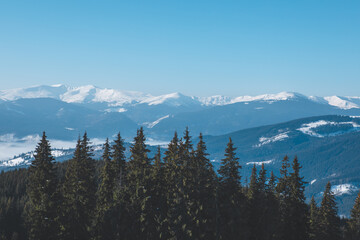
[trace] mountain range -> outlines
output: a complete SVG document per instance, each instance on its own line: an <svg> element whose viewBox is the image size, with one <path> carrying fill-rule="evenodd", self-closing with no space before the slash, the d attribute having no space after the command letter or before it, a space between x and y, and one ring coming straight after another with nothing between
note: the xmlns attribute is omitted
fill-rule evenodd
<svg viewBox="0 0 360 240"><path fill-rule="evenodd" d="M328 115L315 117L304 118L277 124L241 130L217 136L208 135L204 136L210 158L216 171L219 167L227 143L230 137L237 148L236 152L241 166L242 183L247 184L249 180L251 169L254 165L259 169L263 163L269 175L271 170L278 176L282 161L286 154L291 160L297 155L302 166L301 173L306 183L306 193L307 199L314 195L318 203L322 197L322 192L327 181L331 181L339 206L339 214L348 215L354 200L360 188L360 136L360 117ZM33 151L23 153L8 160L0 162L0 170L7 170L29 166L33 158ZM59 162L72 158L74 149L53 149L52 153ZM94 145L95 158L100 159L102 152L102 145ZM156 147L149 146L151 157L156 151ZM126 143L126 154L129 158L130 143ZM198 139L194 136L193 143L197 143Z"/></svg>
<svg viewBox="0 0 360 240"><path fill-rule="evenodd" d="M259 166L264 163L268 171L274 171L276 175L281 165L281 159L287 154L291 159L297 156L303 166L302 173L307 184L307 197L314 195L319 202L326 181L331 181L339 203L339 214L347 215L360 186L360 98L335 96L322 97L308 96L298 93L286 92L256 96L241 96L237 97L217 96L205 97L187 96L180 93L172 93L158 96L137 92L98 88L93 86L71 87L59 85L0 90L0 144L13 141L22 142L37 138L45 130L50 139L65 141L74 141L86 130L91 138L105 139L119 132L127 142L127 150L139 126L144 127L149 144L167 143L176 131L181 134L188 126L196 145L198 133L203 133L211 161L217 169L223 156L227 141L231 137L236 147L242 169L243 182L247 182L253 165ZM0 170L8 170L28 166L33 158L32 152L20 152L15 156L0 161ZM73 149L55 148L53 153L59 162L72 158ZM96 157L101 156L101 145L95 145ZM155 147L149 147L154 151Z"/></svg>
<svg viewBox="0 0 360 240"><path fill-rule="evenodd" d="M180 93L173 93L157 96L140 92L105 89L92 86L70 87L61 84L49 86L38 86L0 91L0 135L13 134L19 138L37 134L45 129L51 137L58 139L76 139L78 135L87 130L90 136L101 138L106 138L120 131L125 139L130 140L137 128L143 126L148 136L153 139L169 141L174 131L182 132L187 126L194 135L202 134L217 135L244 129L283 122L300 118L324 115L360 115L360 97L345 97L335 96L323 97L307 96L297 93L285 92L255 96L240 96L236 97L218 96L203 97L187 96Z"/></svg>

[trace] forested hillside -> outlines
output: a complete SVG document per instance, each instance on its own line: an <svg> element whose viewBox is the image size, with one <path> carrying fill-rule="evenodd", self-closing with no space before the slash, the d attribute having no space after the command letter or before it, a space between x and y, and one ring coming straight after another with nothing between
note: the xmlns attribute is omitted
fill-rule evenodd
<svg viewBox="0 0 360 240"><path fill-rule="evenodd" d="M245 182L234 144L230 137L216 173L207 153L206 144L201 134L195 146L187 129L182 137L175 134L164 154L159 150L153 159L149 157L143 129L138 130L130 149L130 158L125 157L124 142L119 133L113 142L106 141L103 147L103 154L100 161L95 161L90 141L86 133L79 139L72 160L57 164L51 154L51 147L45 133L35 150L35 157L29 169L1 172L0 177L0 239L241 239L248 240L252 239L305 240L360 239L360 193L356 200L349 219L339 219L335 198L330 181L324 187L321 203L318 207L313 198L308 205L305 198L305 183L301 171L301 159L284 156L278 176L266 170L264 164L260 166L253 165L249 180Z"/></svg>

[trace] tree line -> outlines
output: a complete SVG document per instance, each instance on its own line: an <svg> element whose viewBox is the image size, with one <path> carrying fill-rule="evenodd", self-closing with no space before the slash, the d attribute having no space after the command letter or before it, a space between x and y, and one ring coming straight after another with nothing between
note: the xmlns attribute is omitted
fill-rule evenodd
<svg viewBox="0 0 360 240"><path fill-rule="evenodd" d="M45 133L35 149L34 158L28 170L23 169L0 174L0 239L92 239L96 240L115 239L133 240L144 239L198 239L282 240L323 240L360 239L360 193L357 197L349 219L340 219L337 213L335 197L331 190L330 181L325 188L321 204L318 207L313 197L307 205L304 192L306 183L300 173L301 166L296 156L291 162L287 156L283 158L279 177L274 176L273 171L269 174L263 165L258 169L254 164L249 184L241 184L240 166L236 154L236 148L230 138L220 166L216 174L208 157L206 145L201 134L198 143L194 146L187 128L180 139L176 132L162 157L160 146L154 158L150 158L143 129L139 128L130 149L130 158L126 159L124 142L119 133L112 144L107 139L104 145L101 161L95 161L91 144L86 132L77 142L73 158L65 163L56 163Z"/></svg>

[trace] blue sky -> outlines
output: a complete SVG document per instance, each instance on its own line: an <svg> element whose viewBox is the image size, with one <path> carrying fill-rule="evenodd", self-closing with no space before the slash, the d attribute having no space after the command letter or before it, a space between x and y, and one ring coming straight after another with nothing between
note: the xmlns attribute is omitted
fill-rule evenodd
<svg viewBox="0 0 360 240"><path fill-rule="evenodd" d="M220 94L232 96L250 94L273 93L283 91L295 91L310 95L360 95L360 1L305 0L301 1L210 1L88 1L0 1L0 89L14 88L34 85L62 83L73 86L90 84L102 87L140 91L157 94L179 91L185 94L203 96Z"/></svg>

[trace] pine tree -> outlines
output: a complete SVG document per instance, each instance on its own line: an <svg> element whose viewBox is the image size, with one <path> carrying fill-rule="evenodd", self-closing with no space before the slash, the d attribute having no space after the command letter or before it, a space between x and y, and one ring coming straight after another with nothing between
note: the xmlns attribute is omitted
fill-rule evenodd
<svg viewBox="0 0 360 240"><path fill-rule="evenodd" d="M86 133L85 133L82 140L78 140L73 159L69 163L65 176L65 179L63 187L63 198L62 235L61 239L87 239L91 238L91 230L96 202L96 185L94 176L95 172L95 163L92 157L92 148Z"/></svg>
<svg viewBox="0 0 360 240"><path fill-rule="evenodd" d="M360 192L359 192L354 204L353 209L352 207L351 214L350 219L349 219L347 228L348 230L348 239L351 240L356 240L360 239Z"/></svg>
<svg viewBox="0 0 360 240"><path fill-rule="evenodd" d="M166 186L167 184L165 178L165 172L164 165L161 160L161 150L159 145L157 151L157 152L154 158L154 164L152 168L152 178L151 176L152 185L151 183L152 188L151 192L153 193L151 201L153 206L154 212L154 217L156 228L157 235L159 239L165 239L165 236L167 236L168 230L165 221L167 217L167 204L165 192L167 188Z"/></svg>
<svg viewBox="0 0 360 240"><path fill-rule="evenodd" d="M319 223L320 231L318 240L337 240L341 239L340 230L340 223L339 219L337 215L337 208L334 194L331 190L331 185L329 181L326 186L322 201L319 213L320 225Z"/></svg>
<svg viewBox="0 0 360 240"><path fill-rule="evenodd" d="M133 217L133 223L130 229L130 234L132 239L155 239L156 229L153 210L150 199L152 197L151 188L151 161L148 155L149 150L147 148L145 143L146 139L144 135L143 128L141 128L137 131L137 135L134 139L134 143L131 147L130 151L131 153L130 160L128 164L127 187L127 194L129 197L129 205L131 213L130 213Z"/></svg>
<svg viewBox="0 0 360 240"><path fill-rule="evenodd" d="M113 190L114 206L109 210L108 217L111 222L112 229L115 233L114 239L126 239L126 235L131 235L132 233L128 231L128 225L131 218L129 210L129 194L127 194L126 189L127 164L126 161L124 141L121 137L120 133L118 133L114 142L112 146L112 150L111 161L112 171L114 175L112 180L114 189Z"/></svg>
<svg viewBox="0 0 360 240"><path fill-rule="evenodd" d="M117 190L121 189L123 188L125 184L126 168L126 161L125 152L124 141L121 137L120 133L118 133L115 141L112 147L112 165L115 176L114 175L115 186Z"/></svg>
<svg viewBox="0 0 360 240"><path fill-rule="evenodd" d="M266 185L265 193L266 199L265 208L266 208L265 212L264 221L263 221L265 224L263 232L265 232L264 236L264 240L266 239L270 240L277 239L277 234L279 226L278 225L280 213L279 212L279 202L277 197L276 196L276 178L274 174L271 170L270 177L267 184Z"/></svg>
<svg viewBox="0 0 360 240"><path fill-rule="evenodd" d="M189 187L193 189L189 194L190 201L188 210L191 220L189 224L191 236L192 239L212 239L216 236L214 232L216 215L215 194L215 173L209 159L207 158L206 147L202 134L200 134L198 143L194 155L194 157L190 164L192 179Z"/></svg>
<svg viewBox="0 0 360 240"><path fill-rule="evenodd" d="M319 209L316 204L314 197L313 195L310 202L310 210L309 229L309 239L312 240L317 240L319 236Z"/></svg>
<svg viewBox="0 0 360 240"><path fill-rule="evenodd" d="M114 184L115 172L112 166L111 161L111 155L110 146L107 138L103 148L103 153L102 160L104 161L104 165L101 171L100 178L101 182L97 194L96 224L95 222L96 238L99 239L109 239L109 240L114 238L112 231L112 225L110 216L110 211L114 206Z"/></svg>
<svg viewBox="0 0 360 240"><path fill-rule="evenodd" d="M35 151L34 158L29 169L29 180L27 188L27 192L29 199L27 206L27 221L29 228L29 239L41 240L44 239L56 239L59 231L57 221L58 194L57 187L58 182L57 180L56 169L53 156L51 154L51 150L50 145L44 132L41 140L38 144Z"/></svg>
<svg viewBox="0 0 360 240"><path fill-rule="evenodd" d="M292 166L293 171L290 175L290 216L290 221L292 232L291 239L298 240L302 240L307 239L308 233L308 207L304 200L306 200L305 195L305 183L300 175L300 169L302 168L300 165L297 157L295 157L293 161Z"/></svg>
<svg viewBox="0 0 360 240"><path fill-rule="evenodd" d="M247 206L247 216L248 214L247 221L249 239L254 240L256 240L261 239L263 231L259 231L259 226L261 222L263 215L263 210L262 208L264 207L261 202L262 198L262 190L265 190L260 188L259 179L257 173L257 169L255 164L254 163L252 170L249 186L247 192L247 197L248 201Z"/></svg>
<svg viewBox="0 0 360 240"><path fill-rule="evenodd" d="M240 171L241 167L238 162L239 158L237 158L235 153L236 149L230 137L225 152L225 158L221 160L221 165L218 171L219 175L219 181L218 185L217 198L219 215L218 219L219 233L220 239L237 239L242 237L243 233L241 228L244 224L243 220L244 197L242 193L241 178L239 171Z"/></svg>
<svg viewBox="0 0 360 240"><path fill-rule="evenodd" d="M183 144L179 141L176 131L174 136L169 145L164 158L166 170L167 194L167 217L168 231L170 236L167 237L170 239L183 239L187 237L186 228L185 229L186 209L184 191L183 158L182 159Z"/></svg>
<svg viewBox="0 0 360 240"><path fill-rule="evenodd" d="M289 160L286 155L282 161L282 165L280 171L281 178L280 176L276 189L277 193L277 197L279 200L279 214L280 212L279 221L279 226L277 236L279 240L285 240L292 239L288 236L292 236L293 232L291 221L291 211L290 213L291 207L291 188L289 168L290 167Z"/></svg>

